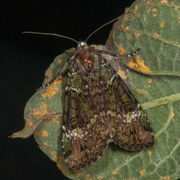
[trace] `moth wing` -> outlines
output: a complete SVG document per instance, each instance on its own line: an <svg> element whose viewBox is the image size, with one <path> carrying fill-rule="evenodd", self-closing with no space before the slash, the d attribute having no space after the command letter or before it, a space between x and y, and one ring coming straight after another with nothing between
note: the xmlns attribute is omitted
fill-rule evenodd
<svg viewBox="0 0 180 180"><path fill-rule="evenodd" d="M118 77L114 80L113 84L113 88L115 96L116 102L116 122L114 126L115 131L114 138L114 142L120 146L121 148L132 151L144 149L149 147L153 145L154 143L154 135L151 128L149 121L146 116L146 115L143 110L138 103L135 98L132 94L127 87L127 86L120 77Z"/></svg>
<svg viewBox="0 0 180 180"><path fill-rule="evenodd" d="M106 111L105 113L106 105L110 103L105 101L110 98L104 98L104 92L103 92L106 87L100 87L99 81L94 77L95 79L85 76L83 77L76 74L69 78L67 83L70 88L67 92L65 102L66 102L65 106L63 128L64 126L63 135L64 155L66 163L71 171L76 171L93 163L103 154L103 152L107 147L110 137L110 126L106 123L110 121L110 116L106 116Z"/></svg>

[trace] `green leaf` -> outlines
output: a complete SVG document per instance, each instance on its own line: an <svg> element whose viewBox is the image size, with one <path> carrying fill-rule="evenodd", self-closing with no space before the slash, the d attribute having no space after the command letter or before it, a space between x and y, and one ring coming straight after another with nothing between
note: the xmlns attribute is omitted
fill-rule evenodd
<svg viewBox="0 0 180 180"><path fill-rule="evenodd" d="M130 8L126 9L126 13L116 22L110 34L110 36L107 42L107 46L117 52L123 55L126 54L130 54L134 52L139 48L141 49L138 51L136 61L132 61L135 59L123 57L123 59L127 66L133 69L147 74L156 75L173 75L180 76L180 23L180 2L176 0L153 0L149 1L145 0L137 0Z"/></svg>

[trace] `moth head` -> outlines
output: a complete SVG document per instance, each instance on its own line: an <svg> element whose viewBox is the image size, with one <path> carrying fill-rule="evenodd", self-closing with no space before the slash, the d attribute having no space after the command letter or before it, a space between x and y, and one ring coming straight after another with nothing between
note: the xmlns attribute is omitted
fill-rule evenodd
<svg viewBox="0 0 180 180"><path fill-rule="evenodd" d="M75 63L77 68L80 72L85 73L89 73L93 72L97 70L97 67L99 63L99 56L97 52L93 47L89 46L86 42L82 41L83 42L79 42L77 49L77 50L72 58L72 61L74 61L74 65Z"/></svg>

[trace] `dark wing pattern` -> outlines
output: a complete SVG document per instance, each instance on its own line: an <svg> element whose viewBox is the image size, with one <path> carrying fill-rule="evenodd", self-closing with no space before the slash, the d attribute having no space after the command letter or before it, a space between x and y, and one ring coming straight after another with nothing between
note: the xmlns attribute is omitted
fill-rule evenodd
<svg viewBox="0 0 180 180"><path fill-rule="evenodd" d="M107 78L100 73L102 72L98 72L87 76L82 76L78 73L73 75L72 77L68 79L68 85L69 89L67 92L65 102L68 102L65 104L64 121L64 130L63 135L64 153L65 160L68 166L71 171L75 171L89 165L97 160L103 153L103 152L107 147L110 137L110 131L111 115L106 113L109 109L110 101L110 97L109 90L107 87Z"/></svg>
<svg viewBox="0 0 180 180"><path fill-rule="evenodd" d="M151 128L149 121L146 116L146 115L139 104L138 103L135 98L124 83L122 79L119 78L121 77L116 77L116 78L113 82L112 86L114 93L116 101L116 117L113 117L116 119L116 123L112 126L115 130L116 134L113 134L113 138L114 142L120 146L121 148L132 151L145 149L153 145L154 143L154 135Z"/></svg>

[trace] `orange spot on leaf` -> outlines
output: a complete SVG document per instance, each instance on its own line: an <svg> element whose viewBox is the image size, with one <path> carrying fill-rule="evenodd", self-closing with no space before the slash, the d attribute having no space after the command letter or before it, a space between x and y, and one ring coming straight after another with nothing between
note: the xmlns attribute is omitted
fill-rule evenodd
<svg viewBox="0 0 180 180"><path fill-rule="evenodd" d="M156 33L153 34L157 37L158 37L160 36Z"/></svg>
<svg viewBox="0 0 180 180"><path fill-rule="evenodd" d="M59 164L57 164L57 166L61 171L63 169L61 165Z"/></svg>
<svg viewBox="0 0 180 180"><path fill-rule="evenodd" d="M36 109L33 110L33 115L36 116L42 117L43 116L47 114L48 114L47 110L43 110L43 111Z"/></svg>
<svg viewBox="0 0 180 180"><path fill-rule="evenodd" d="M101 180L102 179L104 178L101 176L96 177Z"/></svg>
<svg viewBox="0 0 180 180"><path fill-rule="evenodd" d="M173 117L176 115L173 113L170 115Z"/></svg>
<svg viewBox="0 0 180 180"><path fill-rule="evenodd" d="M141 35L141 33L134 33L134 36L137 37Z"/></svg>
<svg viewBox="0 0 180 180"><path fill-rule="evenodd" d="M125 73L126 72L122 70L118 70L118 73L120 77L124 80L128 79L127 78L127 77Z"/></svg>
<svg viewBox="0 0 180 180"><path fill-rule="evenodd" d="M88 180L90 178L90 174L88 174L85 176L85 180Z"/></svg>
<svg viewBox="0 0 180 180"><path fill-rule="evenodd" d="M62 78L60 77L57 79L51 84L47 87L46 91L42 94L40 95L44 98L47 98L45 97L51 98L52 97L59 92L59 87L58 89L57 85L62 84Z"/></svg>
<svg viewBox="0 0 180 180"><path fill-rule="evenodd" d="M58 59L57 64L61 64L62 62L62 60L60 59Z"/></svg>
<svg viewBox="0 0 180 180"><path fill-rule="evenodd" d="M155 8L154 7L152 11L155 12L158 10Z"/></svg>
<svg viewBox="0 0 180 180"><path fill-rule="evenodd" d="M46 104L44 102L41 104L42 108L45 108L46 106Z"/></svg>
<svg viewBox="0 0 180 180"><path fill-rule="evenodd" d="M44 138L47 138L48 136L48 132L46 131L42 131L41 133Z"/></svg>
<svg viewBox="0 0 180 180"><path fill-rule="evenodd" d="M161 28L165 26L164 25L162 22L160 25Z"/></svg>
<svg viewBox="0 0 180 180"><path fill-rule="evenodd" d="M123 29L128 30L129 30L129 26L127 26Z"/></svg>
<svg viewBox="0 0 180 180"><path fill-rule="evenodd" d="M124 55L125 51L125 48L123 46L119 46L118 49L119 50L121 55Z"/></svg>
<svg viewBox="0 0 180 180"><path fill-rule="evenodd" d="M55 156L53 157L54 161L57 161L57 157Z"/></svg>
<svg viewBox="0 0 180 180"><path fill-rule="evenodd" d="M168 3L168 0L161 0L161 4L165 4Z"/></svg>
<svg viewBox="0 0 180 180"><path fill-rule="evenodd" d="M45 73L45 75L48 79L52 74L52 73L50 69L48 68Z"/></svg>
<svg viewBox="0 0 180 180"><path fill-rule="evenodd" d="M64 157L63 156L59 156L59 159L64 159Z"/></svg>
<svg viewBox="0 0 180 180"><path fill-rule="evenodd" d="M143 170L140 171L141 176L144 176L145 175L145 171Z"/></svg>
<svg viewBox="0 0 180 180"><path fill-rule="evenodd" d="M50 155L54 155L54 152L52 151L51 150Z"/></svg>
<svg viewBox="0 0 180 180"><path fill-rule="evenodd" d="M119 28L122 29L123 29L123 25L119 25Z"/></svg>
<svg viewBox="0 0 180 180"><path fill-rule="evenodd" d="M152 83L152 79L148 79L148 83L151 84Z"/></svg>
<svg viewBox="0 0 180 180"><path fill-rule="evenodd" d="M138 59L132 60L128 63L128 65L130 68L140 72L142 72L146 74L151 74L151 72L149 68L145 65L144 60L140 59L140 58L138 55L137 58Z"/></svg>
<svg viewBox="0 0 180 180"><path fill-rule="evenodd" d="M119 168L116 168L117 173L119 170Z"/></svg>
<svg viewBox="0 0 180 180"><path fill-rule="evenodd" d="M150 151L148 151L148 155L151 156L152 154L152 152Z"/></svg>

